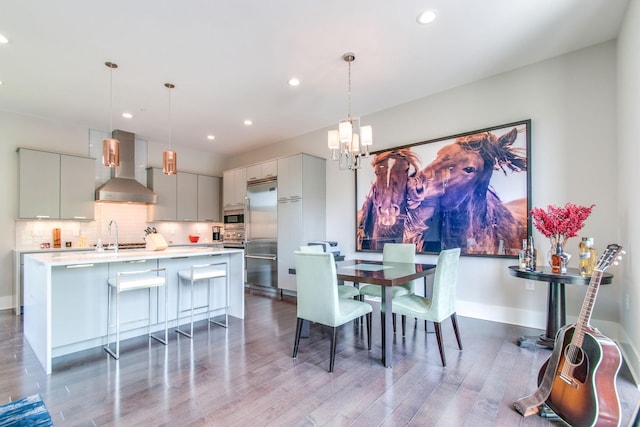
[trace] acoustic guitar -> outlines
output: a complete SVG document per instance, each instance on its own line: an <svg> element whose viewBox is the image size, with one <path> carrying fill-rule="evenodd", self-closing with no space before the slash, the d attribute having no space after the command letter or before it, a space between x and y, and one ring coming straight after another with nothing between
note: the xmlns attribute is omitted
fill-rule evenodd
<svg viewBox="0 0 640 427"><path fill-rule="evenodd" d="M602 334L589 323L599 287L604 272L612 263L621 258L622 247L616 244L610 244L600 258L594 270L577 322L563 327L557 333L552 355L541 367L538 378L539 388L535 393L519 400L514 404L515 409L525 416L538 412L542 403L546 403L562 420L574 427L591 426L619 426L621 410L616 385L616 377L622 362L620 351L614 342Z"/></svg>

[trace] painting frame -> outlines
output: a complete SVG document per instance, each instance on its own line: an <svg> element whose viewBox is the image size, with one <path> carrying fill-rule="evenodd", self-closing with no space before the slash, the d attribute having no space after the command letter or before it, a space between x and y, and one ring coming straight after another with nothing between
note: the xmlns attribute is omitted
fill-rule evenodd
<svg viewBox="0 0 640 427"><path fill-rule="evenodd" d="M356 224L356 252L381 252L385 243L414 243L418 254L436 254L445 248L460 247L462 256L516 258L524 240L531 234L531 221L529 213L531 209L531 118L518 121L375 151L360 159L361 167L355 174Z"/></svg>

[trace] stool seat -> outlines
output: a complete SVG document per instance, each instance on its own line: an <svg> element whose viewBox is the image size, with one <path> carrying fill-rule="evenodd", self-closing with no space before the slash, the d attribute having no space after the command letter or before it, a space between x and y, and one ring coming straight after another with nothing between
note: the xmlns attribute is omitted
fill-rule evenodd
<svg viewBox="0 0 640 427"><path fill-rule="evenodd" d="M118 272L116 277L111 277L107 280L108 290L107 338L107 343L104 349L115 359L119 359L120 339L120 329L121 325L120 316L120 294L129 291L146 289L149 291L148 324L148 336L166 345L168 341L168 290L166 274L166 268L158 268L139 271L132 271ZM159 319L160 308L159 295L159 288L164 287L164 339L151 334L151 289L156 289L158 297L156 315ZM116 318L115 325L115 352L110 345L111 315L111 307L112 293L115 293L115 314Z"/></svg>
<svg viewBox="0 0 640 427"><path fill-rule="evenodd" d="M193 265L190 269L178 271L177 313L176 320L176 332L189 338L193 338L193 325L194 311L204 309L209 322L228 328L229 286L228 273L229 267L227 261L220 261L207 264ZM217 309L224 308L225 322L223 323L215 321L210 317L211 307L211 293L212 279L217 279L220 278L225 278L225 303L223 307L218 307ZM195 305L195 298L194 289L198 281L208 281L206 303L198 306ZM190 285L190 303L188 308L181 309L181 290L183 281ZM189 312L190 322L190 331L180 330L181 313Z"/></svg>
<svg viewBox="0 0 640 427"><path fill-rule="evenodd" d="M192 270L183 270L178 272L179 278L186 280L194 280L192 281L210 279L224 277L226 276L226 272L222 270L218 269L194 269L192 277Z"/></svg>
<svg viewBox="0 0 640 427"><path fill-rule="evenodd" d="M157 287L164 286L166 282L164 276L159 276L151 275L147 277L138 277L123 279L120 280L120 284L119 291L122 292L129 290L141 289ZM109 278L108 282L110 286L114 287L118 287L118 282L117 278Z"/></svg>

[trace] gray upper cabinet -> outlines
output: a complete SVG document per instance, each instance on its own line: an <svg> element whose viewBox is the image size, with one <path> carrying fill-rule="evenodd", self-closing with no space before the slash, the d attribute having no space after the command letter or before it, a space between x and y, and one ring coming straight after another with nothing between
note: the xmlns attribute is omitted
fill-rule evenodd
<svg viewBox="0 0 640 427"><path fill-rule="evenodd" d="M147 221L189 221L212 222L220 221L221 216L220 207L220 178L184 172L179 172L175 175L164 175L160 168L147 168L147 184L158 196L157 204L147 206Z"/></svg>
<svg viewBox="0 0 640 427"><path fill-rule="evenodd" d="M60 217L64 219L74 219L81 220L94 219L94 206L95 192L93 176L95 168L95 159L71 156L65 155L61 155L60 160L61 169L60 174Z"/></svg>
<svg viewBox="0 0 640 427"><path fill-rule="evenodd" d="M19 148L19 199L18 218L25 219L66 219L89 220L94 218L94 175L95 163L94 159L28 149Z"/></svg>
<svg viewBox="0 0 640 427"><path fill-rule="evenodd" d="M197 221L198 217L198 175L190 173L178 172L177 177L177 220L182 221Z"/></svg>
<svg viewBox="0 0 640 427"><path fill-rule="evenodd" d="M198 199L197 213L198 221L215 222L221 222L220 196L220 191L221 181L220 177L207 176L203 175L198 175L197 177Z"/></svg>
<svg viewBox="0 0 640 427"><path fill-rule="evenodd" d="M167 175L163 174L162 169L154 168L147 168L147 186L157 194L157 203L154 205L149 205L147 211L148 221L176 221L177 217L177 175Z"/></svg>

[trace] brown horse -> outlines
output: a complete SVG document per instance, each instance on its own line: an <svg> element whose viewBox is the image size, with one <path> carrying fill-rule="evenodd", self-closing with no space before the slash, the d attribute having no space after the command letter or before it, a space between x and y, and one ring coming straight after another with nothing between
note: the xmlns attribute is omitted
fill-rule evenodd
<svg viewBox="0 0 640 427"><path fill-rule="evenodd" d="M508 170L516 172L525 171L527 166L526 158L520 155L521 149L512 147L518 132L516 128L500 137L490 132L483 132L459 138L453 143L439 149L436 160L408 179L407 205L409 209L404 241L416 243L418 250L422 250L426 239L424 235L429 229L428 220L437 225L442 249L461 247L464 253L507 254L517 253L522 237L526 235L526 215L515 217L490 187L490 181L494 170L500 170L506 174Z"/></svg>
<svg viewBox="0 0 640 427"><path fill-rule="evenodd" d="M376 178L362 206L358 220L358 249L380 250L385 242L402 242L407 203L407 180L410 173L415 173L419 168L419 160L410 148L402 148L377 154L372 161Z"/></svg>

